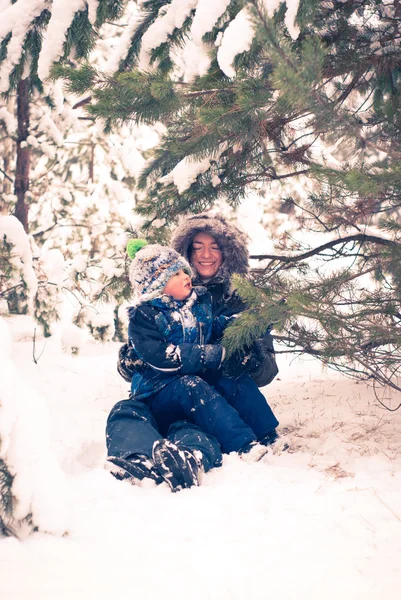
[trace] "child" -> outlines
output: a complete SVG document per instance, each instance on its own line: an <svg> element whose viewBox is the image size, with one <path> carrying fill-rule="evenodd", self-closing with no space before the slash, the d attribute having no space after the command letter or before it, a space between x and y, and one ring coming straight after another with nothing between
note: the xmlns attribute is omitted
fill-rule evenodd
<svg viewBox="0 0 401 600"><path fill-rule="evenodd" d="M265 399L248 375L235 380L223 376L220 369L224 358L224 350L221 344L213 343L229 320L225 317L213 320L211 296L204 287L191 287L191 267L175 250L157 245L148 245L137 252L131 266L130 277L136 299L134 306L129 309L129 340L144 365L140 372L136 372L132 379L130 400L143 402L150 410L162 435L166 435L172 425L183 420L195 424L212 440L216 439L224 453L235 451L258 460L268 449L256 441L268 437L278 424ZM198 484L199 467L207 470L212 466L200 449L195 452L189 446L185 450L186 459L195 465L191 472L195 474L193 483ZM155 442L152 451L153 465L164 480L163 465L169 454L169 444Z"/></svg>

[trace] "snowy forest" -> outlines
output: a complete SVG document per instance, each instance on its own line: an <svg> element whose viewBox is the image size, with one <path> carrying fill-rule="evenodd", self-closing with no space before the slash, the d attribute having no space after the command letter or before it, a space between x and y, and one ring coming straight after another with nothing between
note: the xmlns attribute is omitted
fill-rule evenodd
<svg viewBox="0 0 401 600"><path fill-rule="evenodd" d="M99 529L95 521L83 525L98 492L102 494L101 517L123 504L121 515L131 518L131 499L143 511L148 502L157 513L166 505L171 512L170 541L180 521L180 512L218 502L223 529L217 545L224 552L223 538L251 545L244 531L234 540L223 509L236 493L236 461L228 456L225 493L219 487L217 473L207 474L204 496L183 498L175 509L166 496L123 486L102 471L102 438L107 408L128 392L114 371L119 347L128 339L126 310L132 297L126 243L132 236L167 245L182 216L208 211L221 214L250 235L250 276L234 276L232 283L249 306L224 333L223 344L229 354L250 344L272 324L278 362L283 364L276 396L291 404L295 387L304 385L303 364L313 365L307 388L316 379L334 385L348 398L346 407L327 410L341 429L351 414L369 433L384 425L391 462L382 488L390 498L380 504L393 508L400 481L394 479L401 441L401 126L401 1L389 0L0 0L0 363L0 563L11 555L17 569L21 556L13 542L38 535L75 536L82 541ZM318 580L315 597L305 574L300 594L290 584L282 599L357 598L364 585L347 572L348 592ZM319 410L316 404L296 425L287 411L282 419L300 455L321 455L311 422ZM349 473L343 462L351 448L325 439L318 477L332 475L346 486ZM272 510L284 505L291 516L289 469L311 466L291 452L279 468L280 455L270 459L282 487ZM87 580L81 597L72 586L62 595L58 588L42 587L37 576L37 597L19 588L20 598L103 598L100 584ZM401 570L389 562L381 572L389 587L372 578L363 598L395 598ZM100 405L85 407L82 428L66 410L80 411L75 399L68 409L62 368L70 378L72 395L101 398ZM307 475L300 490L300 519L306 507L332 531L323 505L309 503L315 480ZM247 594L245 579L232 588L219 579L213 593L201 585L198 598L240 598ZM395 532L401 521L398 510L390 508L395 525L384 518L379 550L390 535L393 559L400 548ZM241 497L252 512L252 494L263 495L256 470L248 471L250 493ZM159 583L147 593L145 574L138 584L141 598L169 597ZM68 499L78 503L82 493L86 512L71 520ZM196 547L207 553L207 538L199 538L201 526L190 529ZM380 444L371 433L362 454L369 459ZM336 533L332 540L338 561L346 540ZM319 546L319 529L315 524L306 555ZM52 451L57 436L48 429L48 420L65 440L58 450ZM271 597L260 593L260 573L248 598ZM350 535L365 536L347 512ZM128 532L147 534L137 515ZM339 519L340 512L331 491L326 499ZM151 535L145 553L149 560L157 535ZM367 483L361 474L360 489L374 489L374 478ZM123 544L123 517L120 532L110 539L116 544ZM283 546L276 557L280 558L293 565ZM10 579L6 600L17 597ZM88 570L106 559L98 552ZM59 388L59 408L45 397L56 395ZM223 567L227 573L238 559L231 557ZM37 551L47 553L46 542L40 538ZM186 563L181 534L178 556ZM126 598L123 576L117 597ZM87 368L101 379L89 382ZM84 439L94 426L93 443ZM347 393L360 395L353 405ZM347 441L360 440L352 430ZM364 573L373 554L360 567ZM83 473L89 478L69 480ZM168 548L167 533L161 548ZM64 549L55 553L62 561Z"/></svg>

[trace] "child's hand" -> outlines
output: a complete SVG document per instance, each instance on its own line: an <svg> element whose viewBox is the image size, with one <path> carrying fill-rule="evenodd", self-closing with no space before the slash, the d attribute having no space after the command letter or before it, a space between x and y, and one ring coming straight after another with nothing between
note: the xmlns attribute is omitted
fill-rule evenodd
<svg viewBox="0 0 401 600"><path fill-rule="evenodd" d="M139 358L135 351L130 344L126 343L121 346L119 353L117 366L117 369L119 373L127 382L131 382L132 378L136 372L142 372L144 368L144 363Z"/></svg>

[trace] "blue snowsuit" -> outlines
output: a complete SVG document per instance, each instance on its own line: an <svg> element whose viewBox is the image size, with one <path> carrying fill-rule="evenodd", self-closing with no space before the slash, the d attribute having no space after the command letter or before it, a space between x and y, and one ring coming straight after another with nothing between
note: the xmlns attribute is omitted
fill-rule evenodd
<svg viewBox="0 0 401 600"><path fill-rule="evenodd" d="M131 398L117 403L110 413L107 425L106 436L109 455L120 456L127 458L136 453L151 456L151 449L155 440L165 436L177 444L200 450L204 457L205 471L221 463L221 450L226 453L239 450L251 441L262 438L278 426L278 422L265 399L249 375L245 374L235 380L223 376L219 370L224 355L221 344L211 342L220 336L228 318L223 316L213 319L211 295L204 287L196 287L189 298L182 302L163 296L130 309L129 339L136 352L146 365L132 377ZM132 418L135 419L135 438L131 436ZM157 428L149 427L147 420L155 424ZM137 419L144 421L142 429Z"/></svg>

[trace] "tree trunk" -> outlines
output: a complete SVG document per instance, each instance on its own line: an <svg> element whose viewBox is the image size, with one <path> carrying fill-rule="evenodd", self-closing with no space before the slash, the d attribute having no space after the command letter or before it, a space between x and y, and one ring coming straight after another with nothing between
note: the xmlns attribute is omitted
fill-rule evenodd
<svg viewBox="0 0 401 600"><path fill-rule="evenodd" d="M21 222L26 232L28 232L28 206L26 202L26 193L29 188L30 148L26 143L29 133L29 78L19 81L17 92L17 118L18 122L17 153L16 173L14 191L17 197L17 201L15 209L15 215Z"/></svg>
<svg viewBox="0 0 401 600"><path fill-rule="evenodd" d="M6 196L10 193L11 189L10 184L12 181L12 179L10 183L10 180L7 176L9 172L10 163L8 153L8 146L7 141L9 140L6 140L5 147L5 154L3 157L4 178L3 183L3 192Z"/></svg>
<svg viewBox="0 0 401 600"><path fill-rule="evenodd" d="M92 184L93 182L94 184L94 165L95 155L94 157L95 151L95 144L93 143L91 143L91 150L89 166L89 178Z"/></svg>

